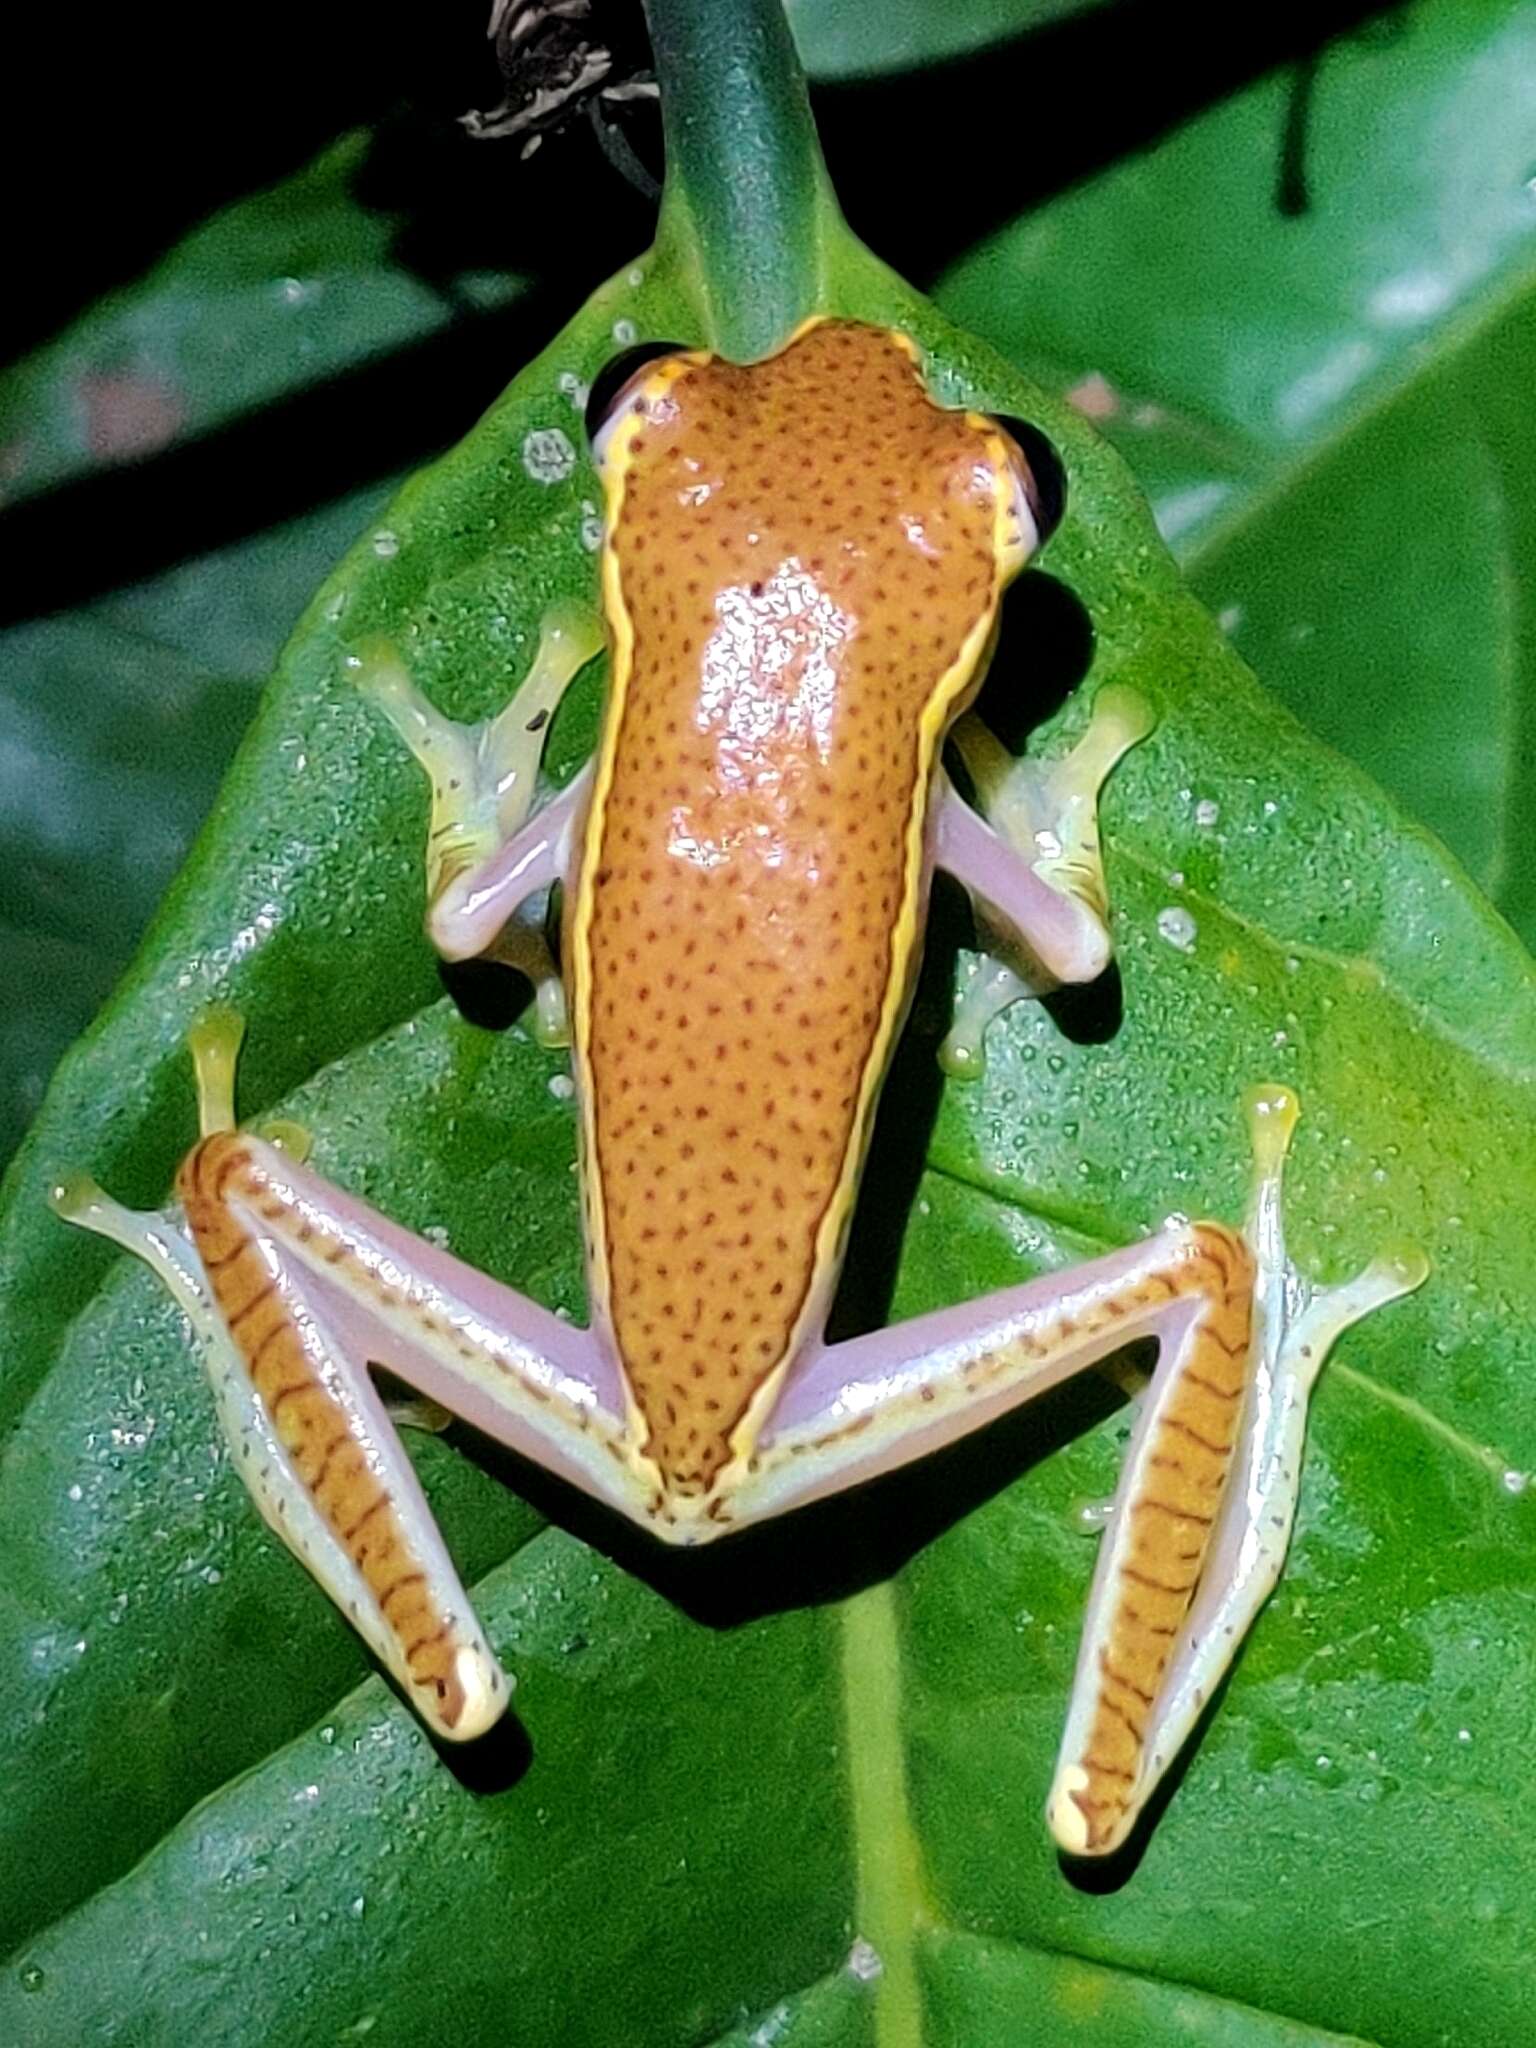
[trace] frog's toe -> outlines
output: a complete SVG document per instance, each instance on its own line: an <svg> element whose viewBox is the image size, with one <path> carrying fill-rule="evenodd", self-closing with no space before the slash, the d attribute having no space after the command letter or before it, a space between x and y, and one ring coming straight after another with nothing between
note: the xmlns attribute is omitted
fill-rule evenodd
<svg viewBox="0 0 1536 2048"><path fill-rule="evenodd" d="M315 1144L313 1134L307 1126L286 1118L266 1119L255 1127L257 1135L286 1155L302 1165L309 1157Z"/></svg>
<svg viewBox="0 0 1536 2048"><path fill-rule="evenodd" d="M107 1194L88 1173L74 1172L64 1175L49 1189L48 1204L61 1219L111 1241L159 1268L171 1253L188 1250L184 1236L172 1219L159 1210L140 1211L129 1209Z"/></svg>
<svg viewBox="0 0 1536 2048"><path fill-rule="evenodd" d="M219 1003L203 1010L188 1029L186 1042L193 1064L198 1100L200 1134L206 1137L235 1128L234 1092L236 1069L245 1028L243 1016L231 1007Z"/></svg>

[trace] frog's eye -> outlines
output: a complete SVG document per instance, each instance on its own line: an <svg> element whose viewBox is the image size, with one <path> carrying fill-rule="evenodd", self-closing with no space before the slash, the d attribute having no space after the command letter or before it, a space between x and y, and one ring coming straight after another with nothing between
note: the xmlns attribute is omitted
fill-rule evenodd
<svg viewBox="0 0 1536 2048"><path fill-rule="evenodd" d="M1031 424L999 414L993 418L1011 445L1009 451L1021 496L1027 508L1035 530L1034 548L1042 547L1056 531L1064 513L1067 495L1067 482L1064 468L1053 444L1040 429Z"/></svg>
<svg viewBox="0 0 1536 2048"><path fill-rule="evenodd" d="M604 431L620 413L633 385L640 381L645 371L659 359L684 352L685 344L669 341L650 341L621 350L600 369L591 383L585 411L585 424L589 440L600 455L600 441Z"/></svg>

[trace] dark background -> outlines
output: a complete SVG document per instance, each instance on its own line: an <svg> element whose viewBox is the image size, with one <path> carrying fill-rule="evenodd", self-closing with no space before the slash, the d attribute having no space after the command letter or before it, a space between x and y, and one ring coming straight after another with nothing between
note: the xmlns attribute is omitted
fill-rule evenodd
<svg viewBox="0 0 1536 2048"><path fill-rule="evenodd" d="M170 6L83 17L62 7L34 20L35 42L11 63L11 108L0 135L8 208L9 276L0 340L7 360L36 345L111 286L130 280L213 208L301 166L336 133L365 124L376 130L358 197L402 216L398 254L423 277L444 283L465 270L519 269L539 287L503 313L469 308L433 341L263 411L252 433L220 429L218 494L188 490L187 449L139 464L131 492L111 473L0 516L7 617L28 616L93 594L80 583L128 582L218 538L233 538L423 457L450 440L601 276L647 243L655 207L617 172L580 113L524 162L519 141L473 141L457 123L467 108L494 106L503 90L481 0L329 10L275 0L259 13ZM1182 119L1277 66L1293 66L1292 119L1276 141L1276 208L1306 207L1305 136L1311 52L1351 27L1390 35L1397 8L1308 1L1281 9L1221 10L1157 0L1094 6L1019 43L907 74L828 84L813 91L834 182L853 227L919 284L987 229L1158 137ZM631 65L647 60L638 0L594 0L598 25ZM659 119L650 103L629 108L623 132L640 160L660 169ZM75 522L109 510L116 544L90 559ZM168 464L170 488L158 490L152 472Z"/></svg>

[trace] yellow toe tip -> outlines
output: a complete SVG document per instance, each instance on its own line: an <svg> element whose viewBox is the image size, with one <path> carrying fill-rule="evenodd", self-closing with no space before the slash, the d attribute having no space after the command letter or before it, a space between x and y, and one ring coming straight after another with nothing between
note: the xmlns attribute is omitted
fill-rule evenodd
<svg viewBox="0 0 1536 2048"><path fill-rule="evenodd" d="M575 598L556 600L544 614L540 623L540 636L545 649L551 653L557 650L579 666L592 659L605 643L602 621L592 607Z"/></svg>
<svg viewBox="0 0 1536 2048"><path fill-rule="evenodd" d="M345 656L343 666L349 680L364 694L382 697L408 695L412 687L407 669L394 642L383 634L371 634L358 641Z"/></svg>
<svg viewBox="0 0 1536 2048"><path fill-rule="evenodd" d="M1431 1260L1422 1246L1410 1239L1383 1246L1374 1262L1384 1275L1404 1292L1414 1291L1427 1279L1431 1270Z"/></svg>
<svg viewBox="0 0 1536 2048"><path fill-rule="evenodd" d="M1293 1090L1283 1084L1267 1082L1244 1091L1243 1103L1255 1160L1261 1171L1268 1171L1278 1166L1286 1154L1300 1113L1299 1099Z"/></svg>
<svg viewBox="0 0 1536 2048"><path fill-rule="evenodd" d="M1093 715L1096 722L1113 727L1117 738L1126 746L1133 745L1149 736L1157 725L1156 713L1146 697L1128 684L1111 683L1101 687L1094 701Z"/></svg>
<svg viewBox="0 0 1536 2048"><path fill-rule="evenodd" d="M82 1172L74 1172L64 1176L49 1188L46 1199L53 1212L66 1222L77 1222L91 1209L104 1199L103 1191L91 1176Z"/></svg>
<svg viewBox="0 0 1536 2048"><path fill-rule="evenodd" d="M985 1070L985 1057L981 1047L969 1039L957 1039L952 1036L944 1039L937 1056L939 1065L946 1075L955 1080L977 1080Z"/></svg>
<svg viewBox="0 0 1536 2048"><path fill-rule="evenodd" d="M235 1128L234 1089L236 1066L245 1028L243 1017L229 1005L215 1004L203 1010L188 1029L186 1042L193 1064L198 1097L200 1130L204 1137Z"/></svg>
<svg viewBox="0 0 1536 2048"><path fill-rule="evenodd" d="M229 1054L238 1048L244 1033L244 1019L240 1012L228 1004L217 1003L205 1007L196 1017L187 1032L187 1043L194 1053L204 1049L214 1054Z"/></svg>
<svg viewBox="0 0 1536 2048"><path fill-rule="evenodd" d="M289 1119L268 1119L257 1127L257 1135L298 1164L302 1164L309 1156L313 1146L313 1134L304 1126Z"/></svg>

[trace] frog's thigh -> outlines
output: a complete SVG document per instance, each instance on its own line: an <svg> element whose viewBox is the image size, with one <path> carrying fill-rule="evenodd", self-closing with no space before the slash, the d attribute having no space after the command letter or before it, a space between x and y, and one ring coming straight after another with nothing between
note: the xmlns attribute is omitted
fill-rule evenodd
<svg viewBox="0 0 1536 2048"><path fill-rule="evenodd" d="M275 1426L283 1433L292 1409L292 1452L300 1480L319 1498L328 1402L367 1409L379 1424L368 1457L377 1456L387 1492L410 1477L409 1465L380 1411L366 1369L376 1363L479 1429L610 1504L644 1518L644 1490L627 1463L620 1380L596 1338L420 1239L249 1134L231 1133L206 1140L188 1159L180 1181L188 1219L230 1335ZM354 1526L340 1511L329 1517L342 1550L351 1546Z"/></svg>

